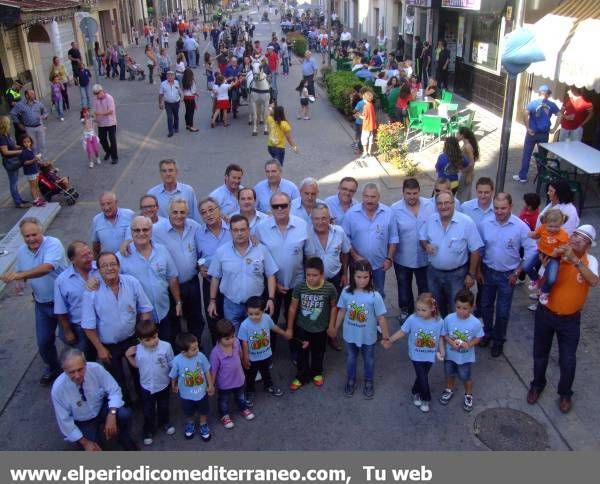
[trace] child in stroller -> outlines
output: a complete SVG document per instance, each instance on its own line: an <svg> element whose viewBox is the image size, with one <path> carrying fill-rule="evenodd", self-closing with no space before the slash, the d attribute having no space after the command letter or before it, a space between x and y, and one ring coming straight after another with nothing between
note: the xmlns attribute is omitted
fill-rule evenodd
<svg viewBox="0 0 600 484"><path fill-rule="evenodd" d="M62 194L63 202L67 205L74 205L79 197L79 193L72 187L71 188L69 177L63 177L59 175L59 170L54 167L52 163L49 161L40 166L40 172L38 178L39 187L43 197L46 201L50 202L53 196L58 194Z"/></svg>
<svg viewBox="0 0 600 484"><path fill-rule="evenodd" d="M139 81L143 81L145 78L145 73L143 67L136 63L134 58L130 56L127 56L126 63L126 68L129 75L128 80L133 81L137 76Z"/></svg>

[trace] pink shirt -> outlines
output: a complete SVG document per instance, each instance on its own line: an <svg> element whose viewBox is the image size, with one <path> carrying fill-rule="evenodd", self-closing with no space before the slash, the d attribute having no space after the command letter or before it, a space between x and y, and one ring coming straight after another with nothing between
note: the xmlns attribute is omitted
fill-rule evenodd
<svg viewBox="0 0 600 484"><path fill-rule="evenodd" d="M94 111L97 124L100 127L105 127L112 126L117 124L115 105L113 97L109 94L105 92L102 99L95 97L93 101L93 111ZM96 113L100 112L103 113L108 111L112 111L114 113L110 115L102 115Z"/></svg>

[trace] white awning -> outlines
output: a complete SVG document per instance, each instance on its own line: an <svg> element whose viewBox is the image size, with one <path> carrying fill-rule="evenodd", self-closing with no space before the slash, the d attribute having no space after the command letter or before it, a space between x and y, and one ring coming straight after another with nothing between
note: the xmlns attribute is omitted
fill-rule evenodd
<svg viewBox="0 0 600 484"><path fill-rule="evenodd" d="M528 72L556 81L595 91L600 93L600 56L597 51L600 47L600 2L596 0L565 0L550 13L529 27L534 31L539 45L544 52L546 57L545 61L534 63L528 68Z"/></svg>

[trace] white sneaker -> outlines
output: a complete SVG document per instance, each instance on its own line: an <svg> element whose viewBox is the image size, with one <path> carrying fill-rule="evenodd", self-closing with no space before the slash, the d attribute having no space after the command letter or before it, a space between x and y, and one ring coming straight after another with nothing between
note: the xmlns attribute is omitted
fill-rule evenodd
<svg viewBox="0 0 600 484"><path fill-rule="evenodd" d="M539 296L537 292L535 293L530 293L528 296L529 299L537 301L539 298Z"/></svg>
<svg viewBox="0 0 600 484"><path fill-rule="evenodd" d="M464 396L464 400L463 409L467 412L471 412L473 408L473 399L472 395L465 394Z"/></svg>
<svg viewBox="0 0 600 484"><path fill-rule="evenodd" d="M143 439L143 444L147 446L152 445L153 441L153 438L151 437L147 437Z"/></svg>
<svg viewBox="0 0 600 484"><path fill-rule="evenodd" d="M95 161L97 165L101 165L102 162L101 162L100 158L97 158Z"/></svg>
<svg viewBox="0 0 600 484"><path fill-rule="evenodd" d="M526 308L531 311L536 311L538 303L534 303L530 305Z"/></svg>
<svg viewBox="0 0 600 484"><path fill-rule="evenodd" d="M91 161L89 163L89 168L94 168L94 163L95 162Z"/></svg>
<svg viewBox="0 0 600 484"><path fill-rule="evenodd" d="M518 174L514 175L513 175L512 179L515 181L517 181L524 184L527 183L528 180L526 179L521 179Z"/></svg>
<svg viewBox="0 0 600 484"><path fill-rule="evenodd" d="M418 407L421 407L422 403L421 398L419 394L413 394L413 404Z"/></svg>
<svg viewBox="0 0 600 484"><path fill-rule="evenodd" d="M175 427L169 424L164 427L164 430L167 435L174 435L176 431Z"/></svg>
<svg viewBox="0 0 600 484"><path fill-rule="evenodd" d="M539 304L546 305L548 304L549 300L549 293L541 292L539 296Z"/></svg>
<svg viewBox="0 0 600 484"><path fill-rule="evenodd" d="M429 404L429 402L422 402L421 407L420 405L420 410L424 413L428 413L430 409Z"/></svg>
<svg viewBox="0 0 600 484"><path fill-rule="evenodd" d="M527 287L529 291L536 291L538 288L539 279L535 281L530 281Z"/></svg>
<svg viewBox="0 0 600 484"><path fill-rule="evenodd" d="M61 122L64 122L64 118L62 116L60 119Z"/></svg>

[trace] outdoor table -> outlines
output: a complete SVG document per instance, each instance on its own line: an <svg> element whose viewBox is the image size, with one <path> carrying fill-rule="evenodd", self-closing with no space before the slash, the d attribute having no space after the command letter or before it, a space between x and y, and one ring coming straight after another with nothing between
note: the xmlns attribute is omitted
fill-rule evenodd
<svg viewBox="0 0 600 484"><path fill-rule="evenodd" d="M425 112L426 115L440 116L448 120L455 116L456 116L459 107L458 104L454 104L450 103L446 104L442 103L436 108L432 108Z"/></svg>
<svg viewBox="0 0 600 484"><path fill-rule="evenodd" d="M585 184L583 190L587 194L590 178L600 174L600 151L593 148L579 141L561 141L563 142L544 143L540 143L540 147L546 149L584 173L592 176L585 176Z"/></svg>

